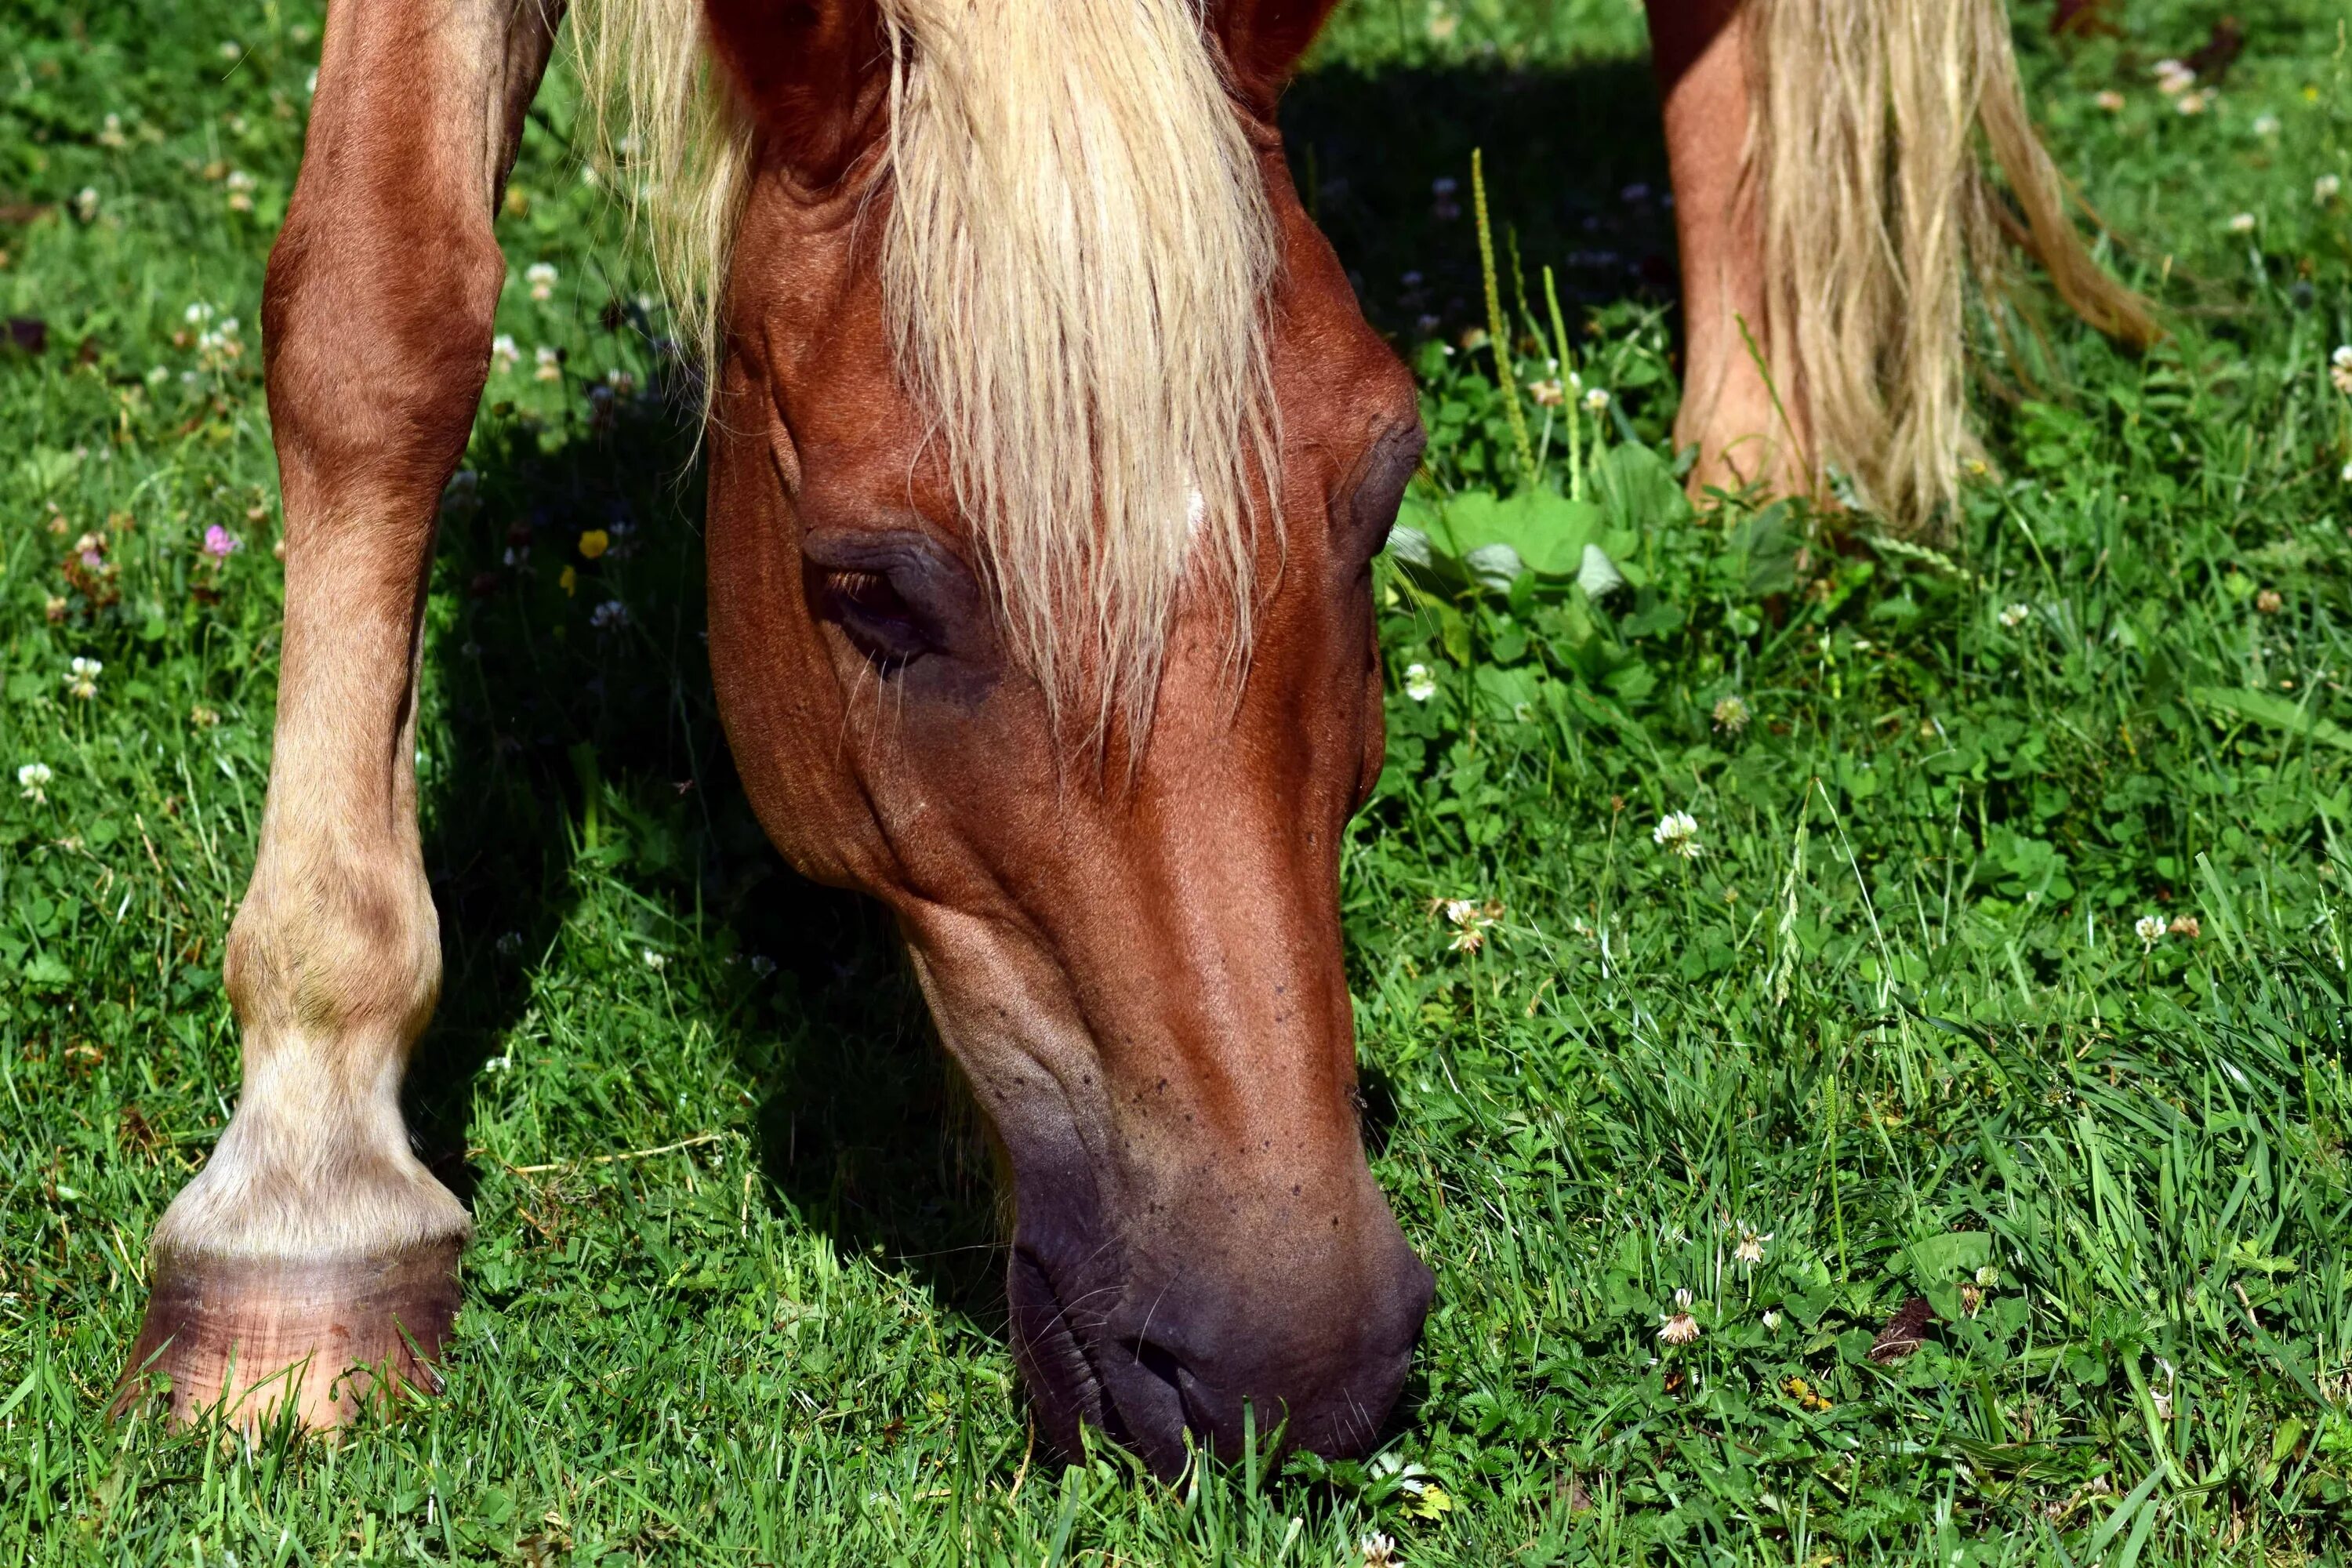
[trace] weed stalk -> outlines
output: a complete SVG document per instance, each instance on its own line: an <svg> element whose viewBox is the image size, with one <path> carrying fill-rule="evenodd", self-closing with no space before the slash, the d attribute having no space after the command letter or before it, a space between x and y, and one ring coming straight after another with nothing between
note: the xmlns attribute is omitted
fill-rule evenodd
<svg viewBox="0 0 2352 1568"><path fill-rule="evenodd" d="M1581 454L1581 426L1570 390L1576 384L1573 354L1564 326L1552 268L1548 265L1542 268L1542 279L1551 331L1558 384L1561 391L1568 442L1569 493L1573 500L1583 498L1583 468Z"/></svg>
<svg viewBox="0 0 2352 1568"><path fill-rule="evenodd" d="M1487 201L1483 177L1483 149L1473 152L1473 186L1476 232L1489 327L1489 344L1512 436L1522 484L1532 484L1536 479L1534 457L1512 366L1509 331L1502 310Z"/></svg>

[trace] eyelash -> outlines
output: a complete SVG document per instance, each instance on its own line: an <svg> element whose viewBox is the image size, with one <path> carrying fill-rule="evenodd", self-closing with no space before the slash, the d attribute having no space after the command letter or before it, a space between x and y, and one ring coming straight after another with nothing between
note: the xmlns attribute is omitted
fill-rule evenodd
<svg viewBox="0 0 2352 1568"><path fill-rule="evenodd" d="M825 588L836 620L848 637L872 660L892 667L903 665L930 649L920 621L884 574L866 571L838 571L827 574Z"/></svg>

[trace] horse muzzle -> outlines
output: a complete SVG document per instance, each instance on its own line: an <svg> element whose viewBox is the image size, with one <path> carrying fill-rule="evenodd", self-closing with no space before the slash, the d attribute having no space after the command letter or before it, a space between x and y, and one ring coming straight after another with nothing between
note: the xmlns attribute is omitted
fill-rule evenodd
<svg viewBox="0 0 2352 1568"><path fill-rule="evenodd" d="M1370 1452L1404 1384L1433 1289L1433 1275L1412 1251L1367 1173L1349 1211L1335 1215L1293 1211L1291 1233L1263 1224L1205 1237L1167 1226L1136 1244L1112 1238L1094 1225L1074 1225L1061 1205L1037 1215L1024 1204L1007 1276L1013 1342L1045 1434L1065 1453L1076 1454L1087 1426L1133 1450L1164 1479L1180 1474L1195 1448L1234 1459L1254 1441L1259 1453L1301 1447L1335 1459ZM1229 1205L1224 1218L1250 1206Z"/></svg>

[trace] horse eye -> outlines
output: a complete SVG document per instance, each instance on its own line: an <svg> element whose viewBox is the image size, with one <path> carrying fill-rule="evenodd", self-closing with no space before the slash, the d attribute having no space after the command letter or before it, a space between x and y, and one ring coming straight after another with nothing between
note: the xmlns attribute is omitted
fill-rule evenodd
<svg viewBox="0 0 2352 1568"><path fill-rule="evenodd" d="M921 616L908 605L885 573L863 570L842 570L827 573L824 579L824 600L831 617L867 658L886 666L901 666L934 647L935 643Z"/></svg>
<svg viewBox="0 0 2352 1568"><path fill-rule="evenodd" d="M1359 468L1345 502L1348 529L1355 536L1361 557L1367 561L1383 548L1399 510L1406 487L1418 465L1426 437L1417 423L1391 432L1368 453Z"/></svg>
<svg viewBox="0 0 2352 1568"><path fill-rule="evenodd" d="M869 571L841 571L831 574L829 587L837 601L870 614L902 616L908 613L906 605L883 573Z"/></svg>

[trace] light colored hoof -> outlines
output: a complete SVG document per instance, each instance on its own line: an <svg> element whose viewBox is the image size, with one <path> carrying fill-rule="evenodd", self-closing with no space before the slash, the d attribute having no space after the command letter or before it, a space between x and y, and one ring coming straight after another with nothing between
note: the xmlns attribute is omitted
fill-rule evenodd
<svg viewBox="0 0 2352 1568"><path fill-rule="evenodd" d="M458 1305L458 1241L455 1239L383 1257L356 1258L162 1260L142 1329L130 1354L113 1406L116 1415L152 1404L176 1426L218 1412L226 1422L250 1432L265 1427L289 1408L306 1428L329 1429L351 1423L372 1398L394 1403L408 1395L439 1391L441 1381L435 1368Z"/></svg>

